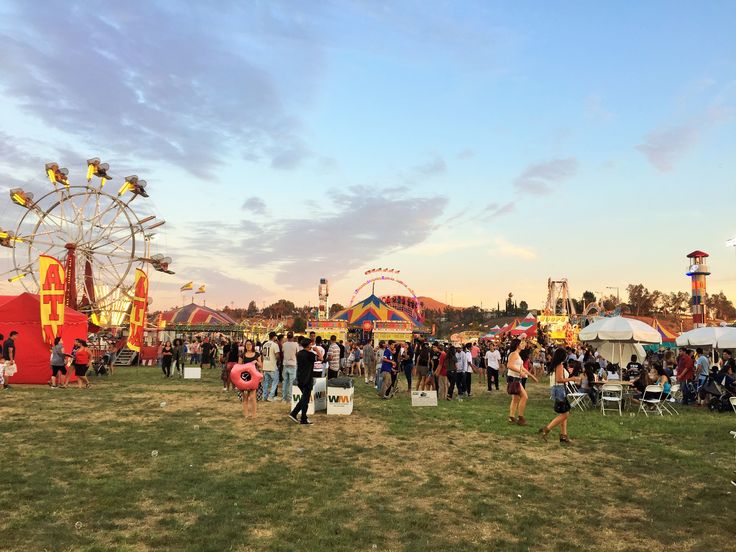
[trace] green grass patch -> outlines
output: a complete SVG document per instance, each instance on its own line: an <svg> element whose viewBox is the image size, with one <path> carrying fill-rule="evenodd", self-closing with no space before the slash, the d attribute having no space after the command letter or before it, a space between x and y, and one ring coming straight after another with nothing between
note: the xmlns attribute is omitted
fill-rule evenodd
<svg viewBox="0 0 736 552"><path fill-rule="evenodd" d="M506 423L509 398L504 392L488 394L476 383L476 397L462 402L441 401L437 408L412 408L405 393L390 401L380 401L370 387L357 382L354 415L346 417L313 416L314 426L304 428L289 421L284 403L259 403L257 420L245 421L235 394L221 392L217 371L205 371L202 381L164 380L156 368L119 368L113 378L94 378L91 390L17 386L0 394L0 549L43 551L147 550L280 551L307 550L353 551L609 550L678 550L725 549L734 536L726 513L733 512L736 490L729 482L736 471L736 443L728 434L736 425L736 416L682 407L680 417L603 416L598 412L573 412L568 426L573 445L561 447L554 432L546 444L537 439L536 429L554 417L545 385L531 386L526 429Z"/></svg>

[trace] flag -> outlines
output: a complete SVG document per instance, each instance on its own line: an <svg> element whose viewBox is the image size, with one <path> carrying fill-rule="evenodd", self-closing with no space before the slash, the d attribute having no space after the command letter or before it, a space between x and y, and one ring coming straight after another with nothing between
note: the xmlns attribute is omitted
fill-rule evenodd
<svg viewBox="0 0 736 552"><path fill-rule="evenodd" d="M186 285L181 286L180 291L185 291L194 289L193 288L193 282L191 281L185 284Z"/></svg>
<svg viewBox="0 0 736 552"><path fill-rule="evenodd" d="M64 269L62 265L56 258L40 254L39 259L41 284L39 293L40 315L43 339L51 347L55 338L61 335L61 331L64 324L65 307L64 302L65 282Z"/></svg>
<svg viewBox="0 0 736 552"><path fill-rule="evenodd" d="M202 284L195 293L196 294L206 293L205 292L205 284Z"/></svg>
<svg viewBox="0 0 736 552"><path fill-rule="evenodd" d="M141 269L136 269L134 289L134 295L130 317L130 329L127 342L128 348L139 353L143 343L143 334L145 326L148 295L148 279L145 273Z"/></svg>

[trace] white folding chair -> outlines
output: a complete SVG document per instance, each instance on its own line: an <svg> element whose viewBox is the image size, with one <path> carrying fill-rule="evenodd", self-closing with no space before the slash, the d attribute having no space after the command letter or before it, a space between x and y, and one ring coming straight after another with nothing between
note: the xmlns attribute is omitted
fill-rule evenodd
<svg viewBox="0 0 736 552"><path fill-rule="evenodd" d="M729 398L730 403L735 413L736 411L736 396Z"/></svg>
<svg viewBox="0 0 736 552"><path fill-rule="evenodd" d="M662 403L663 387L658 385L647 385L640 402L639 412L643 412L648 418L648 410L653 409L660 415L664 415L661 406Z"/></svg>
<svg viewBox="0 0 736 552"><path fill-rule="evenodd" d="M662 407L664 411L671 415L679 415L679 414L674 405L678 399L676 397L681 395L680 390L680 384L672 384L670 390L670 391L667 395L663 395L662 402Z"/></svg>
<svg viewBox="0 0 736 552"><path fill-rule="evenodd" d="M586 411L588 404L587 406L586 399L590 403L590 398L587 393L581 392L573 382L566 382L567 396L570 402L572 408L578 408L582 411Z"/></svg>
<svg viewBox="0 0 736 552"><path fill-rule="evenodd" d="M623 392L623 386L620 384L605 384L602 386L600 399L601 411L605 417L606 405L612 403L616 404L620 417L622 414Z"/></svg>

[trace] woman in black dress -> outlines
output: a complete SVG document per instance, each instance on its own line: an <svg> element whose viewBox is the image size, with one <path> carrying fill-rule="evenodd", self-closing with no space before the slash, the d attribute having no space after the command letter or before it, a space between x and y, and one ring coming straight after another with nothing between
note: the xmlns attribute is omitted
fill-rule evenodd
<svg viewBox="0 0 736 552"><path fill-rule="evenodd" d="M172 362L174 351L171 341L166 341L163 347L162 352L162 370L165 378L171 377L171 370Z"/></svg>

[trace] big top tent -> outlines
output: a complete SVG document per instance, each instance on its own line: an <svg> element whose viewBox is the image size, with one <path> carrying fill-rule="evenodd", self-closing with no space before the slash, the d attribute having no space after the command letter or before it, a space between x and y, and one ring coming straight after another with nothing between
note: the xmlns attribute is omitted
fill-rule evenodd
<svg viewBox="0 0 736 552"><path fill-rule="evenodd" d="M421 324L408 315L392 308L375 295L370 295L369 297L335 314L332 318L334 320L343 320L347 322L349 326L356 327L362 326L364 322L388 322L392 321L399 322L407 322L411 324L415 327L421 327Z"/></svg>
<svg viewBox="0 0 736 552"><path fill-rule="evenodd" d="M536 317L530 313L517 325L510 331L511 335L516 336L525 335L528 337L532 337L536 336L537 328L537 324Z"/></svg>

